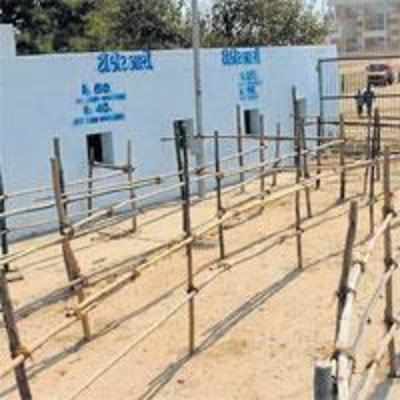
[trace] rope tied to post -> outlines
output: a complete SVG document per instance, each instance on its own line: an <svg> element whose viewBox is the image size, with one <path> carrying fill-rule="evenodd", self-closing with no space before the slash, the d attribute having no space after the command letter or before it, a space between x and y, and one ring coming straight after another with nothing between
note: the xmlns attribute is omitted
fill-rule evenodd
<svg viewBox="0 0 400 400"><path fill-rule="evenodd" d="M33 352L26 347L26 346L21 344L18 348L16 353L16 357L21 356L23 356L25 360L29 359L33 361Z"/></svg>

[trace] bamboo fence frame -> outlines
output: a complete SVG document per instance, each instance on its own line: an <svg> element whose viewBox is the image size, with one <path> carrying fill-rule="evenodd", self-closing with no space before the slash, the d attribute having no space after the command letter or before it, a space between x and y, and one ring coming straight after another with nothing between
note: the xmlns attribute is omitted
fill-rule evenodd
<svg viewBox="0 0 400 400"><path fill-rule="evenodd" d="M190 326L189 351L191 355L194 350L194 298L197 294L199 289L194 287L191 249L193 243L196 238L216 228L222 227L225 222L252 209L272 205L278 200L294 194L298 196L301 191L307 191L318 181L335 177L344 172L374 165L380 162L379 158L366 162L357 162L350 165L341 164L334 173L320 174L311 178L307 173L303 182L300 178L302 173L300 163L302 154L306 158L309 153L314 152L318 153L343 142L342 140L332 141L326 145L320 146L309 152L301 146L301 132L298 131L296 142L297 175L296 184L291 187L271 193L268 197L264 199L265 191L261 192L261 200L243 207L237 210L231 210L223 214L219 214L216 218L196 232L192 232L190 220L190 176L186 139L183 143L183 164L178 162L178 172L181 182L172 188L181 188L183 194L185 238L167 250L149 260L92 295L85 298L82 292L78 292L78 302L73 310L71 319L63 322L39 341L35 342L25 351L20 354L7 366L0 371L0 378L22 365L33 352L45 345L50 339L77 321L87 321L87 313L96 307L117 289L132 281L132 277L154 265L165 258L185 247L187 251L188 267L188 294L184 302L180 303L164 318L156 323L153 329L144 333L134 345L129 347L128 351L139 343L176 313L184 304L189 303ZM79 269L70 244L70 239L91 222L99 217L104 215L102 211L75 224L67 224L63 199L64 195L62 191L60 166L56 159L52 162L56 166L54 176L54 189L57 208L59 215L60 225L66 228L62 237L35 247L13 255L8 255L1 258L2 265L55 244L62 244L66 254L66 264L74 264L75 272L74 281L81 281L82 277L76 274ZM131 198L107 210L107 215L113 214L116 210L139 200L143 200L146 196ZM277 160L266 162L261 159L260 165L253 167L260 170L258 177L262 180L265 176L265 166L272 163L274 170ZM235 172L239 174L250 170L247 167ZM219 169L219 156L216 154L216 169ZM221 172L217 171L212 175L219 179ZM385 219L389 225L392 218L392 214ZM378 230L379 235L383 234L385 230L382 228ZM214 139L218 144L218 135L214 135ZM260 151L265 147L261 142ZM177 155L181 152L177 146ZM374 237L372 243L376 243L376 237ZM385 160L389 159L385 152ZM3 266L0 271L4 274ZM392 330L393 326L391 326L388 335ZM161 191L156 194L165 193ZM219 209L223 207L219 204Z"/></svg>
<svg viewBox="0 0 400 400"><path fill-rule="evenodd" d="M354 256L354 244L357 230L358 206L356 202L352 202L349 217L349 225L343 264L343 270L338 292L339 302L338 306L335 351L333 357L336 361L337 365L336 379L337 383L337 400L364 400L368 397L378 365L388 351L390 363L390 375L395 377L398 372L398 366L394 341L394 337L400 327L399 317L394 315L393 292L393 276L399 265L400 254L393 255L392 250L392 239L391 235L392 225L397 218L397 214L393 208L393 193L390 183L391 179L390 156L389 146L385 146L384 153L383 187L384 203L382 222L375 229L371 230L372 236L367 242L365 250L359 256ZM364 373L365 377L354 389L352 383L353 368L361 342L365 334L371 312L376 305L382 292L385 292L386 304L384 322L385 320L386 334L380 341L375 356L368 365ZM384 247L384 258L383 263L385 268L360 320L354 339L351 338L352 332L353 306L362 275L368 266L369 260L376 247L378 240L383 237ZM370 186L375 180L375 173L371 167L370 176ZM376 146L374 152L372 165L376 166ZM377 136L375 132L372 148L376 145Z"/></svg>

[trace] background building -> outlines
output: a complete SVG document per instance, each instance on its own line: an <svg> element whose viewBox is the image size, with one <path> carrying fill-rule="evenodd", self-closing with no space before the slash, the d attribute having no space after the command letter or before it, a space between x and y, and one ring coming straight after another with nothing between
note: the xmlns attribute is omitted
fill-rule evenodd
<svg viewBox="0 0 400 400"><path fill-rule="evenodd" d="M334 29L330 36L330 43L336 44L340 53L383 53L387 52L400 51L400 0L329 0L329 13L334 25Z"/></svg>

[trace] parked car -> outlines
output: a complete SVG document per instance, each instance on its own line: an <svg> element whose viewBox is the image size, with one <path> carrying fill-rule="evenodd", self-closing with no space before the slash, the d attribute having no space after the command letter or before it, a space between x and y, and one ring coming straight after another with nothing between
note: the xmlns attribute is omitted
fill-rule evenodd
<svg viewBox="0 0 400 400"><path fill-rule="evenodd" d="M392 85L395 80L395 75L393 70L391 66L387 64L371 64L367 67L368 85L381 86Z"/></svg>

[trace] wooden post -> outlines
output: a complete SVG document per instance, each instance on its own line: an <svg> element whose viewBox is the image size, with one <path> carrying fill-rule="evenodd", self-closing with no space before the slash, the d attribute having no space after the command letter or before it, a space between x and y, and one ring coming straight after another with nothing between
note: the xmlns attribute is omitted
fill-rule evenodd
<svg viewBox="0 0 400 400"><path fill-rule="evenodd" d="M88 214L89 218L92 214L93 206L93 197L92 199L93 187L94 167L95 159L94 150L90 149L88 164L88 197L87 202Z"/></svg>
<svg viewBox="0 0 400 400"><path fill-rule="evenodd" d="M222 195L222 173L220 163L219 136L218 138L219 134L217 131L214 134L214 139L215 161L216 184L217 194L217 214L218 218L222 218L225 214L223 206ZM224 230L224 226L225 225L221 224L218 226L219 236L220 259L223 260L225 259L225 253Z"/></svg>
<svg viewBox="0 0 400 400"><path fill-rule="evenodd" d="M62 193L60 177L61 177L59 165L57 158L51 158L51 162L52 180L55 200L58 217L59 227L60 234L64 234L65 229L67 224L64 203Z"/></svg>
<svg viewBox="0 0 400 400"><path fill-rule="evenodd" d="M9 291L5 268L0 267L0 297L5 328L8 336L10 353L13 359L19 356L24 350L20 338L17 326L12 302ZM21 400L31 400L32 398L24 362L15 368L15 374L17 385Z"/></svg>
<svg viewBox="0 0 400 400"><path fill-rule="evenodd" d="M349 217L348 224L342 268L339 284L337 291L338 299L337 315L336 320L336 328L335 341L337 341L339 337L340 325L341 318L345 304L346 299L346 295L348 280L351 268L353 261L353 252L357 233L358 225L359 207L357 201L352 201L350 207Z"/></svg>
<svg viewBox="0 0 400 400"><path fill-rule="evenodd" d="M238 160L239 168L241 171L244 167L243 145L243 140L242 136L243 134L242 125L241 110L241 106L237 104L236 110L236 114L237 134L237 142ZM242 183L241 188L241 193L245 193L245 186L243 182L245 181L245 174L244 172L240 172L240 182Z"/></svg>
<svg viewBox="0 0 400 400"><path fill-rule="evenodd" d="M276 127L276 137L277 139L275 143L275 159L279 159L280 157L280 144L281 130L281 126L279 122ZM275 171L273 175L272 186L275 187L276 187L278 182L278 173L276 172ZM274 168L277 168L279 165L277 162L274 166Z"/></svg>
<svg viewBox="0 0 400 400"><path fill-rule="evenodd" d="M316 361L314 368L314 400L334 400L334 394L332 372L332 364L329 360L327 361Z"/></svg>
<svg viewBox="0 0 400 400"><path fill-rule="evenodd" d="M300 183L302 174L301 161L301 141L299 129L298 113L297 106L296 95L296 91L295 86L292 91L293 98L294 112L294 143L296 151L295 161L296 171L296 184ZM303 268L303 259L302 240L302 236L303 232L301 226L301 195L300 191L296 191L295 198L295 214L296 222L295 220L296 237L298 268L301 269Z"/></svg>
<svg viewBox="0 0 400 400"><path fill-rule="evenodd" d="M2 253L3 256L9 253L8 237L7 230L7 218L3 216L0 220L1 243ZM2 172L0 169L0 194L1 198L0 203L0 213L3 214L6 212L6 202L4 185ZM3 266L6 273L7 273L11 270L8 262Z"/></svg>
<svg viewBox="0 0 400 400"><path fill-rule="evenodd" d="M385 146L384 151L384 165L383 178L384 202L383 217L386 218L389 214L394 213L393 204L393 195L391 187L391 175L390 154L390 150L388 146ZM393 279L391 276L386 285L385 295L386 299L385 312L385 320L386 332L390 331L394 322L394 292ZM393 258L392 235L391 228L392 230L392 223L390 223L384 234L384 257L385 271L390 270L394 262ZM399 373L399 367L396 355L395 341L392 339L388 346L388 350L390 362L390 375L393 377L397 377Z"/></svg>
<svg viewBox="0 0 400 400"><path fill-rule="evenodd" d="M322 135L321 122L321 118L319 115L317 118L317 139L318 137L317 145L319 148L322 144ZM321 151L317 151L316 157L317 169L317 175L320 175L321 173L322 160L321 159ZM318 191L321 187L321 181L319 178L316 182L316 188Z"/></svg>
<svg viewBox="0 0 400 400"><path fill-rule="evenodd" d="M345 349L350 349L351 345L351 309L347 308L346 314L346 306L350 296L355 296L355 293L349 289L354 287L354 281L350 279L353 265L353 251L357 233L358 223L358 203L354 200L351 204L349 216L349 224L346 239L346 243L343 260L343 266L338 291L338 302L336 328L335 341L335 358L337 362L337 381L338 399L345 400L350 400L350 387L352 371L352 365L353 361Z"/></svg>
<svg viewBox="0 0 400 400"><path fill-rule="evenodd" d="M367 132L366 145L366 161L370 160L371 156L371 116L368 116ZM368 175L370 171L370 166L367 166L365 170L364 177L364 179L363 192L365 196L367 194L368 180Z"/></svg>
<svg viewBox="0 0 400 400"><path fill-rule="evenodd" d="M382 154L382 149L381 126L380 113L378 108L376 108L375 113L375 128L377 133L376 144L377 147L376 152L376 157L379 158ZM381 180L381 164L377 162L376 169L376 180L379 181Z"/></svg>
<svg viewBox="0 0 400 400"><path fill-rule="evenodd" d="M177 164L178 178L181 185L180 190L180 194L182 205L182 228L183 232L186 232L186 221L185 214L186 210L185 197L185 187L183 186L185 183L183 168L183 164L181 152L181 147L182 143L181 138L183 134L183 129L181 121L175 123L174 128L175 150Z"/></svg>
<svg viewBox="0 0 400 400"><path fill-rule="evenodd" d="M178 171L182 171L180 178L184 184L182 192L181 190L183 206L183 225L186 238L192 237L191 218L190 208L191 206L190 182L189 165L188 148L186 134L181 125L180 128L175 131L175 140L177 152L177 157ZM187 290L188 294L192 293L197 290L194 286L193 257L192 246L192 241L186 244L187 265ZM195 349L195 320L194 297L189 300L189 354L193 356Z"/></svg>
<svg viewBox="0 0 400 400"><path fill-rule="evenodd" d="M343 142L340 146L339 162L342 169L340 175L340 187L339 202L344 202L346 197L346 172L344 168L345 168L345 153L346 143L345 126L344 115L340 113L340 139L344 141Z"/></svg>
<svg viewBox="0 0 400 400"><path fill-rule="evenodd" d="M264 115L260 115L260 121L259 119L260 128L260 132L259 147L260 145L259 154L259 158L260 164L262 164L260 168L260 190L261 198L264 199L265 197L265 165L263 165L265 162L265 124Z"/></svg>
<svg viewBox="0 0 400 400"><path fill-rule="evenodd" d="M67 215L68 211L67 203L63 201L67 198L66 197L65 176L64 173L62 161L61 150L60 138L58 137L53 137L53 142L54 156L57 161L58 166L59 180L60 190L63 202L63 206L65 215ZM60 232L61 234L61 229Z"/></svg>
<svg viewBox="0 0 400 400"><path fill-rule="evenodd" d="M310 175L308 165L308 159L309 153L306 151L307 149L305 133L305 122L304 117L300 118L297 118L299 125L298 127L299 131L300 139L299 137L300 143L301 151L304 151L303 158L303 169L302 174L305 179L310 179ZM308 186L305 188L306 204L308 218L312 217L311 194L311 190Z"/></svg>
<svg viewBox="0 0 400 400"><path fill-rule="evenodd" d="M371 142L371 157L370 157L373 162L370 168L369 183L369 212L370 230L370 234L373 235L375 228L375 175L376 167L375 163L376 159L377 141L377 130L374 128L373 134Z"/></svg>
<svg viewBox="0 0 400 400"><path fill-rule="evenodd" d="M70 242L70 238L65 237L62 243L62 247L64 260L67 270L70 271L72 279L70 280L74 281L78 280L82 278L81 271L77 260L71 246ZM89 341L91 338L91 333L89 321L87 313L83 313L80 317L82 324L83 331L85 340ZM85 296L82 284L80 283L74 288L77 295L78 303L82 303L85 299Z"/></svg>
<svg viewBox="0 0 400 400"><path fill-rule="evenodd" d="M67 225L65 210L63 206L62 193L61 195L60 178L58 159L52 158L51 159L52 181L57 212L59 225L59 228L61 235L65 235L65 229ZM68 264L66 262L65 266L68 279L70 281L74 280L74 273L70 269Z"/></svg>
<svg viewBox="0 0 400 400"><path fill-rule="evenodd" d="M130 199L133 200L137 197L136 196L135 191L133 187L134 183L133 174L134 172L132 150L132 145L131 140L129 140L127 146L127 170L128 182L130 187L129 192ZM132 219L132 232L136 233L137 229L137 211L136 202L132 201L131 206L133 214Z"/></svg>

